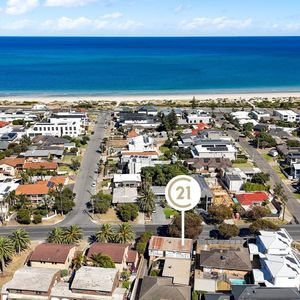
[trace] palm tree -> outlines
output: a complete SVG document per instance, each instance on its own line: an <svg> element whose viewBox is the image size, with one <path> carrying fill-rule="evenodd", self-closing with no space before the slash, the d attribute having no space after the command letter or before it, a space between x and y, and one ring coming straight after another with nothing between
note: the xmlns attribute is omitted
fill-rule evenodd
<svg viewBox="0 0 300 300"><path fill-rule="evenodd" d="M19 173L19 175L21 179L22 184L25 184L29 182L29 175L25 172L23 171Z"/></svg>
<svg viewBox="0 0 300 300"><path fill-rule="evenodd" d="M114 230L110 224L103 224L100 231L96 232L95 237L95 241L100 242L101 242L105 243L114 241L115 237L116 234Z"/></svg>
<svg viewBox="0 0 300 300"><path fill-rule="evenodd" d="M149 185L146 185L142 190L142 194L138 202L140 210L145 213L149 218L155 208L155 196L151 189Z"/></svg>
<svg viewBox="0 0 300 300"><path fill-rule="evenodd" d="M282 196L283 192L283 187L281 183L276 183L273 189L275 197L278 198L280 198Z"/></svg>
<svg viewBox="0 0 300 300"><path fill-rule="evenodd" d="M10 237L14 245L14 246L16 253L20 253L20 252L25 250L28 249L28 248L30 244L30 238L28 233L22 228L18 229L15 229L17 230L13 231Z"/></svg>
<svg viewBox="0 0 300 300"><path fill-rule="evenodd" d="M100 253L96 253L98 254L93 254L91 257L92 262L94 267L111 268L115 268L115 263L113 262L111 257L107 255Z"/></svg>
<svg viewBox="0 0 300 300"><path fill-rule="evenodd" d="M83 233L81 228L77 225L71 225L71 226L65 229L63 235L63 237L64 243L69 244L74 244L76 243L83 238Z"/></svg>
<svg viewBox="0 0 300 300"><path fill-rule="evenodd" d="M58 227L55 227L50 233L47 239L48 242L51 243L61 244L64 243L64 230L62 228Z"/></svg>
<svg viewBox="0 0 300 300"><path fill-rule="evenodd" d="M17 197L15 193L15 189L14 191L12 191L5 196L4 202L8 203L9 207L10 206L14 205Z"/></svg>
<svg viewBox="0 0 300 300"><path fill-rule="evenodd" d="M81 253L79 254L74 258L72 263L73 267L73 269L77 270L81 268L82 266L86 265L86 260L87 262L86 256L83 254Z"/></svg>
<svg viewBox="0 0 300 300"><path fill-rule="evenodd" d="M13 256L15 252L14 251L14 245L11 239L7 237L0 237L0 256L1 270L3 274L6 262L10 260Z"/></svg>
<svg viewBox="0 0 300 300"><path fill-rule="evenodd" d="M133 230L132 226L127 223L124 223L119 226L119 229L116 235L116 241L120 243L127 243L132 242L135 238L135 234Z"/></svg>

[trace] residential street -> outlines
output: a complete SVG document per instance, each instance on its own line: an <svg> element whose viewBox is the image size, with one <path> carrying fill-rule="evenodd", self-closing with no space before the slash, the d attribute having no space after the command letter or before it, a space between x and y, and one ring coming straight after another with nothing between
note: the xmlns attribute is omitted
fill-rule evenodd
<svg viewBox="0 0 300 300"><path fill-rule="evenodd" d="M76 205L64 221L60 223L60 226L69 226L73 224L76 224L82 227L91 226L91 221L89 216L86 212L86 205L90 200L91 195L95 193L95 188L91 186L93 182L96 181L97 175L94 170L97 170L97 164L100 159L100 155L97 151L104 136L105 132L105 123L108 117L108 113L101 112L98 118L94 128L94 133L91 137L88 146L84 155L79 173L77 176L74 188L74 192L76 193L75 203Z"/></svg>
<svg viewBox="0 0 300 300"><path fill-rule="evenodd" d="M287 207L289 211L294 217L294 222L298 224L300 223L300 204L298 199L294 195L289 188L280 178L276 172L266 160L262 156L257 150L257 149L250 145L246 139L239 139L239 143L245 150L253 160L259 169L270 174L270 179L272 186L276 183L281 183L288 198ZM238 139L240 134L238 131L232 130L228 130L229 134L235 139Z"/></svg>

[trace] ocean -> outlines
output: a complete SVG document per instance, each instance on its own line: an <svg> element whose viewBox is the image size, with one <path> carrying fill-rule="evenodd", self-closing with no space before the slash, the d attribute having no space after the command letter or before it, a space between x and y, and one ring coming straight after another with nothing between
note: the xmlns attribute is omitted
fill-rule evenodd
<svg viewBox="0 0 300 300"><path fill-rule="evenodd" d="M291 91L300 91L300 37L194 37L180 38L174 37L148 38L58 37L0 37L0 94L43 94L47 95L66 94L132 94L163 93L212 92Z"/></svg>

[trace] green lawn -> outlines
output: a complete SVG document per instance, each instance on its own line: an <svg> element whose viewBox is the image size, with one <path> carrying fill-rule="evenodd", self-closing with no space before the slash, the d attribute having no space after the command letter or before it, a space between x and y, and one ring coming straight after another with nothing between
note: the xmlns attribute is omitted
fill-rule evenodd
<svg viewBox="0 0 300 300"><path fill-rule="evenodd" d="M266 153L263 153L262 155L265 160L269 161L273 161L273 157L272 157Z"/></svg>
<svg viewBox="0 0 300 300"><path fill-rule="evenodd" d="M162 145L159 149L164 155L165 153L170 151L171 150L167 147L163 146Z"/></svg>
<svg viewBox="0 0 300 300"><path fill-rule="evenodd" d="M273 166L273 168L281 179L286 179L285 175L282 173L280 167L278 165L274 165L276 166Z"/></svg>
<svg viewBox="0 0 300 300"><path fill-rule="evenodd" d="M244 163L233 163L232 167L233 166L234 167L240 168L239 167L243 168L244 167L253 167L253 164L249 161L248 161Z"/></svg>
<svg viewBox="0 0 300 300"><path fill-rule="evenodd" d="M296 192L295 191L294 195L296 198L300 200L300 194Z"/></svg>
<svg viewBox="0 0 300 300"><path fill-rule="evenodd" d="M166 218L169 219L170 219L171 216L177 216L179 214L178 211L175 210L169 207L165 207L167 208L164 208L164 213Z"/></svg>

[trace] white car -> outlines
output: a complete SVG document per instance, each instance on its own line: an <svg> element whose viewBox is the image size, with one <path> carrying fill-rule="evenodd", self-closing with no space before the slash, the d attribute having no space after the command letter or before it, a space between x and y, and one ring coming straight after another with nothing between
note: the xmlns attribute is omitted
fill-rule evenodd
<svg viewBox="0 0 300 300"><path fill-rule="evenodd" d="M96 186L96 182L95 181L92 183L92 187L95 187Z"/></svg>

